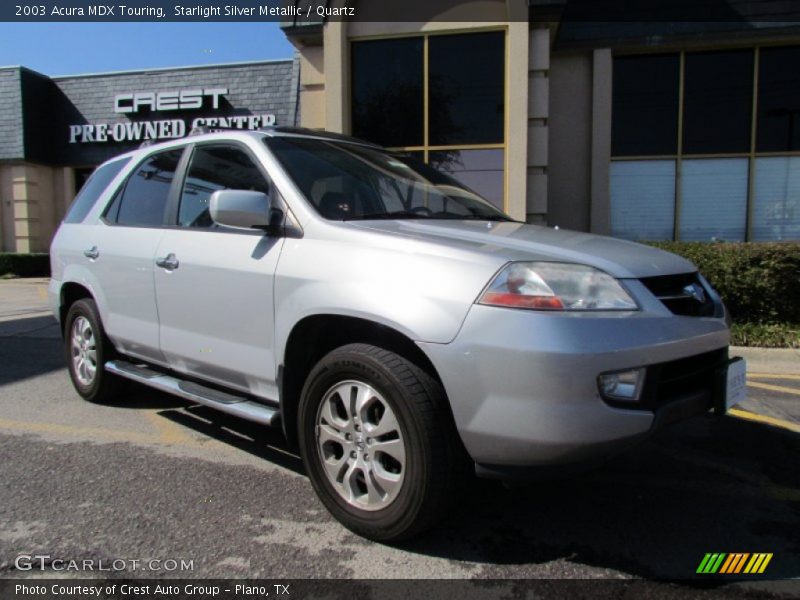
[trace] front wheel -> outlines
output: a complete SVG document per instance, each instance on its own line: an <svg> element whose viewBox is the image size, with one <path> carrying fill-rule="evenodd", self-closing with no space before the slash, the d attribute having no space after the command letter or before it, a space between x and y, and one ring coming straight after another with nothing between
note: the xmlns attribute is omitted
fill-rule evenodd
<svg viewBox="0 0 800 600"><path fill-rule="evenodd" d="M406 359L390 351L366 344L350 344L328 353L311 371L302 392L299 419L301 453L315 491L334 517L355 533L377 541L396 541L410 537L433 525L443 514L467 471L466 459L447 411L442 386L427 373Z"/></svg>
<svg viewBox="0 0 800 600"><path fill-rule="evenodd" d="M116 399L120 389L120 382L117 377L105 371L103 364L113 356L114 349L104 332L95 302L87 298L75 302L70 307L66 316L64 330L65 355L71 380L78 394L88 401L102 403Z"/></svg>

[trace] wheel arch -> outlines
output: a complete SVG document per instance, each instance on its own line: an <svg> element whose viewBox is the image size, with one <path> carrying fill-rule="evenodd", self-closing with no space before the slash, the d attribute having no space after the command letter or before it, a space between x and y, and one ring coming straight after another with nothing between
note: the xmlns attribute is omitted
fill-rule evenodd
<svg viewBox="0 0 800 600"><path fill-rule="evenodd" d="M429 374L444 388L443 383L430 359L414 341L403 333L389 326L362 318L332 314L318 314L305 317L293 327L287 339L283 355L283 361L278 368L282 425L287 439L294 448L297 442L298 406L305 379L313 367L321 358L334 349L350 343L367 343L395 352ZM451 420L453 415L448 401L446 408Z"/></svg>
<svg viewBox="0 0 800 600"><path fill-rule="evenodd" d="M59 293L59 322L63 338L67 312L72 304L79 300L86 298L95 299L92 291L86 286L77 282L69 281L62 284Z"/></svg>

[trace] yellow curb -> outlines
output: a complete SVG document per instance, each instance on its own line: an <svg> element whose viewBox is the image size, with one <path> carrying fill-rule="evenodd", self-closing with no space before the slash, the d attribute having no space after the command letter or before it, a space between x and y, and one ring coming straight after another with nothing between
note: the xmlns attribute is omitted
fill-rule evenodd
<svg viewBox="0 0 800 600"><path fill-rule="evenodd" d="M800 380L800 375L790 374L761 373L751 373L747 372L747 378L752 377L770 379L796 380Z"/></svg>
<svg viewBox="0 0 800 600"><path fill-rule="evenodd" d="M747 384L750 387L767 390L796 395L800 396L800 390L783 386L769 384L758 382L754 382L748 381Z"/></svg>
<svg viewBox="0 0 800 600"><path fill-rule="evenodd" d="M781 419L758 414L738 409L733 408L728 411L729 415L739 418L751 421L763 423L788 430L796 433L800 433L800 425L792 422Z"/></svg>

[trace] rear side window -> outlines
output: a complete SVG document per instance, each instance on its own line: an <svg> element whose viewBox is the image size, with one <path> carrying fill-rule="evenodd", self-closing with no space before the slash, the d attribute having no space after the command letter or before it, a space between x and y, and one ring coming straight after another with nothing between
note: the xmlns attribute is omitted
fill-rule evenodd
<svg viewBox="0 0 800 600"><path fill-rule="evenodd" d="M97 200L110 183L129 161L129 157L102 165L92 174L73 201L64 219L64 223L79 223L84 220Z"/></svg>
<svg viewBox="0 0 800 600"><path fill-rule="evenodd" d="M153 155L141 164L130 176L122 192L118 194L106 214L106 219L119 225L154 227L163 225L169 193L183 150L179 148Z"/></svg>
<svg viewBox="0 0 800 600"><path fill-rule="evenodd" d="M195 148L181 196L178 218L178 224L183 227L198 228L207 228L213 225L209 210L209 200L213 192L226 189L259 191L269 195L269 184L247 152L234 146L226 145L203 146Z"/></svg>

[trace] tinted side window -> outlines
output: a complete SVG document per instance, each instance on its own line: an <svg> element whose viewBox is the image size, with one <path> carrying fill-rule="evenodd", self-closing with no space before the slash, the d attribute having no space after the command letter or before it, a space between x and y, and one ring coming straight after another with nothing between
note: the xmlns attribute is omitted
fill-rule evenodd
<svg viewBox="0 0 800 600"><path fill-rule="evenodd" d="M163 224L164 216L169 192L183 149L179 148L157 154L152 156L139 166L128 179L120 200L116 221L119 225L138 226L159 226ZM113 221L113 214L107 214L108 219Z"/></svg>
<svg viewBox="0 0 800 600"><path fill-rule="evenodd" d="M209 210L210 195L215 191L226 189L260 191L269 195L269 184L247 152L234 146L224 145L195 147L182 192L177 223L183 227L205 228L213 225Z"/></svg>
<svg viewBox="0 0 800 600"><path fill-rule="evenodd" d="M131 160L127 158L120 160L114 161L101 166L95 171L81 189L71 205L64 219L64 223L79 223L83 221L99 197L124 166Z"/></svg>

